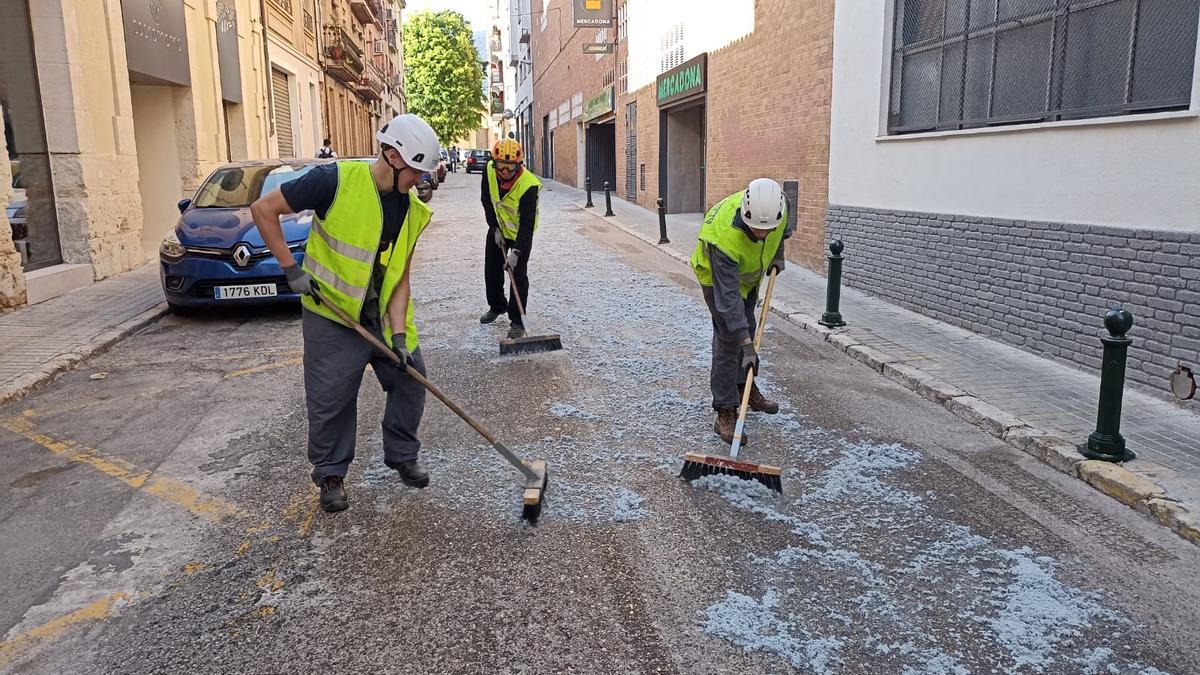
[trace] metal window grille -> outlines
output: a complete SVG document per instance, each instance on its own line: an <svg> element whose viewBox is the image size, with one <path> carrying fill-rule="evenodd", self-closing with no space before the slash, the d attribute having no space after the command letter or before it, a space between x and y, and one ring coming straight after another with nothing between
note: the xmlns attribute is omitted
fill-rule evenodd
<svg viewBox="0 0 1200 675"><path fill-rule="evenodd" d="M683 23L677 23L662 34L660 46L660 72L665 72L683 63L685 47L685 32Z"/></svg>
<svg viewBox="0 0 1200 675"><path fill-rule="evenodd" d="M628 91L628 58L624 58L619 60L617 68L617 94L626 94Z"/></svg>
<svg viewBox="0 0 1200 675"><path fill-rule="evenodd" d="M1200 0L896 0L888 132L900 133L1118 115L1186 108L1190 104Z"/></svg>
<svg viewBox="0 0 1200 675"><path fill-rule="evenodd" d="M605 72L603 76L603 80L602 88L614 84L616 77L616 72L614 68Z"/></svg>
<svg viewBox="0 0 1200 675"><path fill-rule="evenodd" d="M628 2L621 4L618 9L618 42L624 41L628 35Z"/></svg>
<svg viewBox="0 0 1200 675"><path fill-rule="evenodd" d="M646 166L644 162L639 165L639 189L644 192L646 189Z"/></svg>
<svg viewBox="0 0 1200 675"><path fill-rule="evenodd" d="M625 117L626 133L626 148L625 199L631 202L636 201L637 138L637 105L635 101L627 104Z"/></svg>

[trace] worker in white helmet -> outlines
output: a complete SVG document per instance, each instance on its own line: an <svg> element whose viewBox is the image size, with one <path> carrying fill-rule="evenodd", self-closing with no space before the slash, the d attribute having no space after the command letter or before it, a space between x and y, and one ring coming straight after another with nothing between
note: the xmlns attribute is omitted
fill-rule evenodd
<svg viewBox="0 0 1200 675"><path fill-rule="evenodd" d="M755 310L761 280L772 268L782 271L785 265L783 241L791 235L787 220L788 204L781 186L775 180L760 178L752 181L746 189L735 193L718 202L706 213L690 263L699 281L712 318L713 332L710 384L713 398L712 404L717 413L714 430L727 444L732 442L740 400L748 371L752 366L757 374L758 358L752 339L756 326ZM751 410L772 414L778 413L778 403L767 399L753 383L749 403ZM743 434L743 445L749 440Z"/></svg>
<svg viewBox="0 0 1200 675"><path fill-rule="evenodd" d="M440 143L435 131L417 115L408 114L395 117L377 133L381 154L372 162L345 160L320 165L257 200L250 208L261 235L303 306L304 374L308 419L308 457L313 466L311 478L320 487L320 504L327 513L346 509L349 503L343 481L355 453L358 391L366 367L369 363L387 396L382 428L384 462L409 486L422 488L429 484L429 474L417 461L420 444L416 434L424 409L425 389L344 323L313 295L314 290L385 342L402 361L424 374L410 291L410 267L418 238L431 219L431 211L413 190L423 173L437 171ZM315 212L301 262L294 256L281 230L279 216L306 210Z"/></svg>

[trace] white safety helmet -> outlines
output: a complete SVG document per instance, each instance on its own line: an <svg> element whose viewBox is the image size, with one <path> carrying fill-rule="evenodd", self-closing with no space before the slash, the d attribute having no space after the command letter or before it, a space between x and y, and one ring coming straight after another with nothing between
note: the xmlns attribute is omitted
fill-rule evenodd
<svg viewBox="0 0 1200 675"><path fill-rule="evenodd" d="M743 195L741 206L741 213L743 221L747 226L759 230L774 230L783 219L787 204L783 189L776 181L766 178L759 178L750 182Z"/></svg>
<svg viewBox="0 0 1200 675"><path fill-rule="evenodd" d="M432 172L437 169L440 157L440 144L436 133L429 124L415 114L403 114L394 118L377 132L377 140L382 144L396 149L406 164L426 172Z"/></svg>

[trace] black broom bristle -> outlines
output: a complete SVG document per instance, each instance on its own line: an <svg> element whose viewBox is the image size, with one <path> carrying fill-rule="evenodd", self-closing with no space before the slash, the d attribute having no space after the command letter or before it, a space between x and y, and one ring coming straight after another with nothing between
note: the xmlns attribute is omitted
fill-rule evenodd
<svg viewBox="0 0 1200 675"><path fill-rule="evenodd" d="M499 343L499 350L501 355L524 353L539 353L559 350L563 349L560 336L556 335L535 336L512 339L501 339Z"/></svg>
<svg viewBox="0 0 1200 675"><path fill-rule="evenodd" d="M532 526L536 526L540 517L545 501L545 495L548 484L548 471L542 475L542 479L540 489L538 493L538 499L536 503L524 503L521 518Z"/></svg>

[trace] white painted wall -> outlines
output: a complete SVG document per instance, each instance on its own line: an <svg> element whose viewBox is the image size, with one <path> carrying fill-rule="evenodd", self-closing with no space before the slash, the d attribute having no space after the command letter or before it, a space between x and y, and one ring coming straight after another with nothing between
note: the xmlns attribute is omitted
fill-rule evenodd
<svg viewBox="0 0 1200 675"><path fill-rule="evenodd" d="M728 0L696 3L691 0L628 0L628 90L632 92L654 82L661 72L659 58L661 51L663 34L677 24L684 23L684 61L703 53L717 50L754 31L754 0Z"/></svg>
<svg viewBox="0 0 1200 675"><path fill-rule="evenodd" d="M272 66L290 74L290 83L293 112L292 121L295 138L294 146L297 157L313 157L320 146L323 139L324 130L320 114L321 107L319 99L314 100L313 92L319 92L321 85L320 73L306 61L302 59L287 46L272 39L269 43L268 52ZM273 134L270 139L272 156L278 157L278 141Z"/></svg>
<svg viewBox="0 0 1200 675"><path fill-rule="evenodd" d="M829 190L830 204L1005 218L1098 224L1129 227L1200 231L1200 82L1200 71L1194 81L1190 112L1084 121L882 138L885 133L890 45L885 27L892 24L884 3L841 0L836 6Z"/></svg>
<svg viewBox="0 0 1200 675"><path fill-rule="evenodd" d="M179 216L177 202L183 197L179 155L180 140L177 136L175 126L176 111L173 96L176 87L165 86L130 85L139 178L138 184L144 218L141 241L145 257L149 259L155 257L164 236L177 223Z"/></svg>

